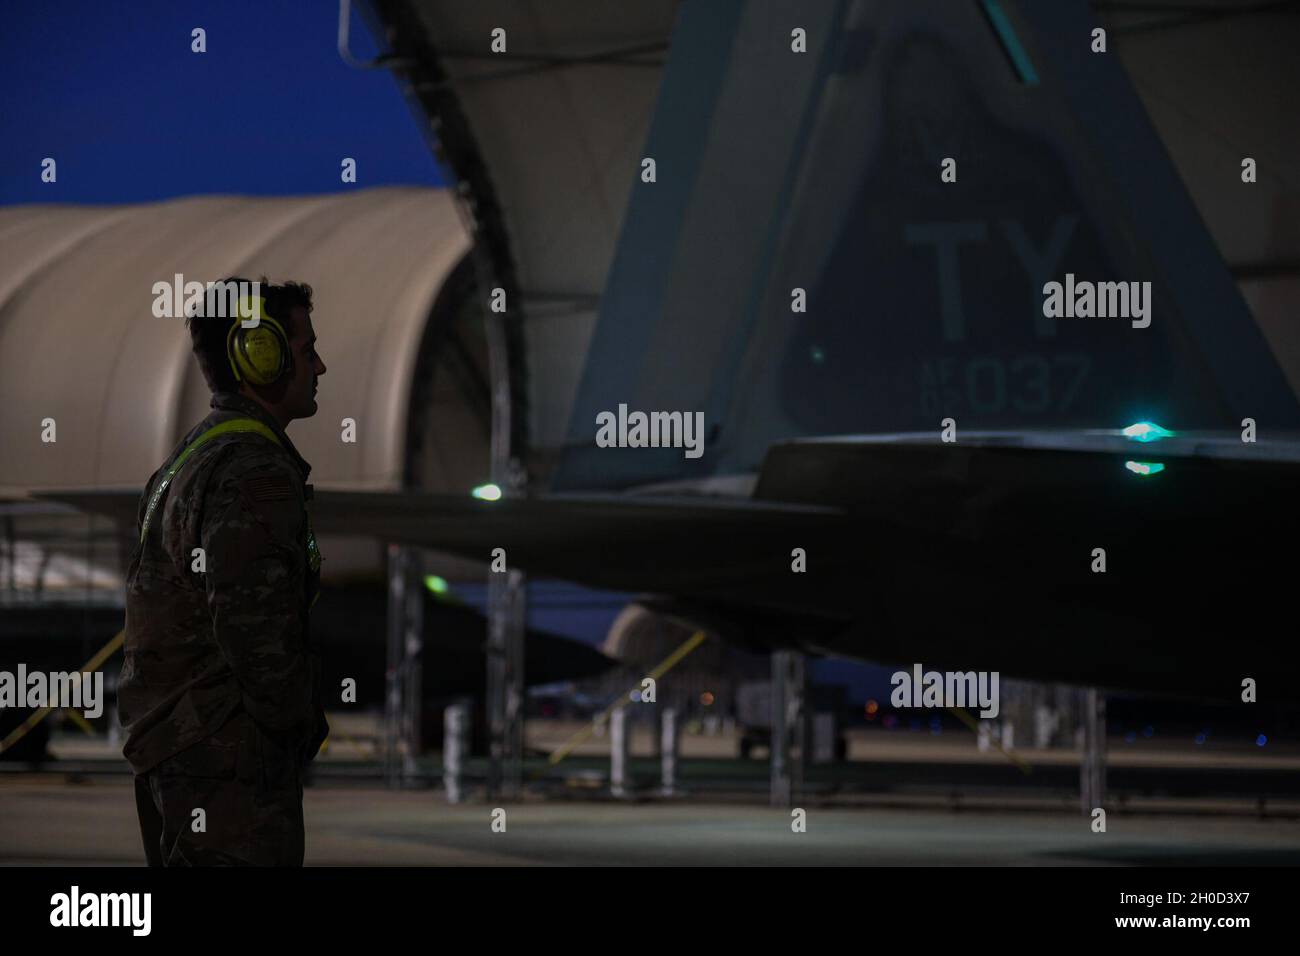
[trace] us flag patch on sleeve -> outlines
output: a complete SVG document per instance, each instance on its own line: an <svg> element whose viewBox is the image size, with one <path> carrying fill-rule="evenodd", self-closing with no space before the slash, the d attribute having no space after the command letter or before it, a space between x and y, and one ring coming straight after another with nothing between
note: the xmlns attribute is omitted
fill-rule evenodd
<svg viewBox="0 0 1300 956"><path fill-rule="evenodd" d="M293 491L290 479L282 475L270 475L244 480L243 486L253 500L263 501L293 499Z"/></svg>

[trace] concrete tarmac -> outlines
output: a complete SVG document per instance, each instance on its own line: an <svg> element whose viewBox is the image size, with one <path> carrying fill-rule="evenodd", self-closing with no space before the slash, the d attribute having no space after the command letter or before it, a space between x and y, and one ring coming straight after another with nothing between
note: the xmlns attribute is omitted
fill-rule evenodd
<svg viewBox="0 0 1300 956"><path fill-rule="evenodd" d="M807 806L807 832L792 832L790 812L747 803L681 802L618 803L602 800L531 800L505 805L506 832L492 832L492 806L479 801L450 807L437 789L394 791L373 787L321 787L306 790L307 864L316 866L613 865L1045 865L1300 865L1300 821L1200 815L1157 816L1111 813L1107 833L1093 833L1083 815L1065 812L948 811L944 810ZM0 782L0 865L143 865L143 857L129 778L113 776L68 783L42 775L13 774Z"/></svg>

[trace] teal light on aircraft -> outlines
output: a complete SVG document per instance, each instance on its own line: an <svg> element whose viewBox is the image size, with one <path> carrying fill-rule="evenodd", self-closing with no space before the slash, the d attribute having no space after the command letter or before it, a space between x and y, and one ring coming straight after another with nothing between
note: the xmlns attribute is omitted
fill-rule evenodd
<svg viewBox="0 0 1300 956"><path fill-rule="evenodd" d="M1126 469L1140 476L1148 477L1157 474L1165 469L1165 465L1161 463L1149 462L1139 462L1131 460L1125 462Z"/></svg>
<svg viewBox="0 0 1300 956"><path fill-rule="evenodd" d="M1120 432L1126 437L1132 440L1145 443L1160 440L1166 438L1173 437L1177 434L1151 422L1143 421L1126 427Z"/></svg>
<svg viewBox="0 0 1300 956"><path fill-rule="evenodd" d="M502 496L500 488L494 484L486 484L475 487L472 491L473 497L483 500L490 501L498 501Z"/></svg>
<svg viewBox="0 0 1300 956"><path fill-rule="evenodd" d="M424 578L424 584L428 591L441 595L448 593L449 586L446 580L439 576L435 575L426 575Z"/></svg>

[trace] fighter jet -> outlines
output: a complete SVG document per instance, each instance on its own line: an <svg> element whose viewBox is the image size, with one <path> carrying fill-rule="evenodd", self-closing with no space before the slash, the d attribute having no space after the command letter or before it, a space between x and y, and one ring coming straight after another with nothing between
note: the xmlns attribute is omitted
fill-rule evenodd
<svg viewBox="0 0 1300 956"><path fill-rule="evenodd" d="M1270 701L1297 703L1289 625L1300 456L1297 374L1260 251L1239 238L1260 232L1278 192L1253 170L1283 134L1257 115L1241 148L1215 153L1195 122L1156 112L1134 87L1174 76L1238 132L1246 122L1223 79L1170 71L1233 46L1219 29L1263 37L1294 22L1228 18L1213 34L1180 30L1157 47L1125 46L1126 20L1099 21L1085 1L644 4L632 15L579 3L536 6L388 0L371 4L413 104L441 130L440 150L473 200L479 246L512 303L514 335L562 291L596 296L594 333L550 344L586 357L545 492L488 501L410 491L317 492L314 515L322 533L364 534L483 560L496 548L527 573L648 594L653 607L746 643L1128 690L1239 702L1248 685ZM139 492L75 492L53 496L88 509L130 515ZM618 232L607 258L576 255L574 242L602 230ZM634 133L604 140L622 94ZM512 69L490 62L491 28L503 28ZM586 116L591 137L561 137ZM1295 80L1295 59L1266 61ZM677 428L701 415L703 439ZM597 440L614 415L615 441Z"/></svg>

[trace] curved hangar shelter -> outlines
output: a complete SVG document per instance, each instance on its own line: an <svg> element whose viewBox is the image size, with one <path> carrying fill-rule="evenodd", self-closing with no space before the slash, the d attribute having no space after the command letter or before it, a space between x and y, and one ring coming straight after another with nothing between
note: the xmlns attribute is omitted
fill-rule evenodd
<svg viewBox="0 0 1300 956"><path fill-rule="evenodd" d="M382 489L414 484L457 492L485 473L487 436L468 398L444 395L439 429L429 425L438 398L431 382L437 358L429 352L464 310L464 274L469 240L449 192L422 188L377 188L347 194L297 198L198 197L134 206L25 206L0 209L0 490L11 494L56 487L140 487L208 407L210 394L194 360L183 318L154 317L154 283L217 279L229 275L309 282L314 287L314 323L327 372L321 383L318 415L292 424L289 435L313 467L312 481L319 487ZM456 349L462 363L480 350L469 340ZM342 441L342 421L355 420L355 443ZM54 442L43 441L45 420L55 420Z"/></svg>

